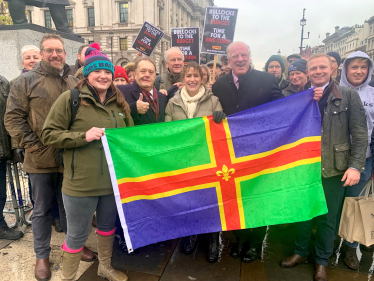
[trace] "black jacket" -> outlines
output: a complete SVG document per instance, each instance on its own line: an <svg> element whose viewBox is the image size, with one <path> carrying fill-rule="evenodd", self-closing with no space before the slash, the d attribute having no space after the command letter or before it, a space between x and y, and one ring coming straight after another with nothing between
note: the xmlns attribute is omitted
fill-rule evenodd
<svg viewBox="0 0 374 281"><path fill-rule="evenodd" d="M167 103L167 97L161 93L157 92L158 96L159 108L159 116L157 121L150 107L146 113L147 114L141 115L143 114L138 114L137 110L136 103L139 99L140 95L142 92L138 84L134 80L133 84L121 85L117 86L119 90L123 93L126 100L129 104L131 112L132 117L135 125L141 125L148 124L152 123L165 122L165 110ZM147 102L146 98L143 95L143 102Z"/></svg>
<svg viewBox="0 0 374 281"><path fill-rule="evenodd" d="M9 94L9 83L5 77L1 76L0 77L0 159L10 159L11 157L11 150L10 137L5 128L4 121L4 117L6 109L7 98Z"/></svg>
<svg viewBox="0 0 374 281"><path fill-rule="evenodd" d="M225 114L229 115L273 101L284 97L278 85L276 78L273 74L255 70L250 68L246 74L240 77L239 90L236 87L233 81L232 73L226 75L213 84L212 89L213 94L219 98Z"/></svg>

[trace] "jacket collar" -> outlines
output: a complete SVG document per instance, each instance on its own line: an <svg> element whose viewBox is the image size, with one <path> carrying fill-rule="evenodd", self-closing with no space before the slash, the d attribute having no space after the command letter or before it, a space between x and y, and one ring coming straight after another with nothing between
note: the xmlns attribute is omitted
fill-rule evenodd
<svg viewBox="0 0 374 281"><path fill-rule="evenodd" d="M140 95L141 92L142 94L142 91L140 87L135 80L132 85L133 89L133 90L132 94L135 100L138 100ZM156 120L154 115L150 107L145 114L145 115L149 120L152 123L156 123L159 121L157 120ZM146 102L148 101L146 99L143 95L143 101ZM160 100L161 93L158 93L158 97ZM137 93L139 94L137 94L133 93L136 92ZM159 117L160 119L160 115L161 115L160 113ZM160 107L160 102L159 105Z"/></svg>
<svg viewBox="0 0 374 281"><path fill-rule="evenodd" d="M76 70L80 69L83 65L81 65L78 59L77 59L75 63L75 68Z"/></svg>
<svg viewBox="0 0 374 281"><path fill-rule="evenodd" d="M60 74L58 70L59 69L57 69L46 62L42 60L42 61L39 62L35 64L34 68L29 71L31 72L35 72L46 76L48 75L56 77L60 77L65 78L70 74L70 66L66 64L64 66L64 71L62 77Z"/></svg>
<svg viewBox="0 0 374 281"><path fill-rule="evenodd" d="M295 86L291 83L289 83L289 85L283 90L288 91L290 91L294 93L297 93L298 92ZM307 82L304 86L302 90L305 90L310 88L311 86L310 82L308 80Z"/></svg>
<svg viewBox="0 0 374 281"><path fill-rule="evenodd" d="M179 80L180 78L180 74L173 75L171 74L169 69L166 70L168 70L166 74L166 76L169 80L174 81Z"/></svg>
<svg viewBox="0 0 374 281"><path fill-rule="evenodd" d="M173 98L168 101L176 105L182 107L185 111L186 109L184 103L181 96L181 90L178 90L175 94ZM205 88L205 92L204 94L198 102L198 103L202 104L201 103L209 99L213 94L209 89Z"/></svg>

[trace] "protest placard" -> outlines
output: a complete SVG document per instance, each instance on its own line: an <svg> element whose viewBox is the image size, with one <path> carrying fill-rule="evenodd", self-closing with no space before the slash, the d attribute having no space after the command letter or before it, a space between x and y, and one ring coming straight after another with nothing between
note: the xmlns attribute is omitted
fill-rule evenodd
<svg viewBox="0 0 374 281"><path fill-rule="evenodd" d="M171 28L171 47L178 46L184 55L184 64L186 65L189 61L194 61L200 64L200 55L199 51L200 41L199 43L200 37L200 28L196 27L189 27L185 28Z"/></svg>
<svg viewBox="0 0 374 281"><path fill-rule="evenodd" d="M139 51L147 56L151 56L151 55L165 33L149 23L150 22L145 21L136 38L132 46L135 49Z"/></svg>
<svg viewBox="0 0 374 281"><path fill-rule="evenodd" d="M223 55L227 54L226 53L226 49L229 44L233 42L238 11L238 9L225 8L213 7L206 7L206 11L204 27L202 43L201 52L204 53Z"/></svg>

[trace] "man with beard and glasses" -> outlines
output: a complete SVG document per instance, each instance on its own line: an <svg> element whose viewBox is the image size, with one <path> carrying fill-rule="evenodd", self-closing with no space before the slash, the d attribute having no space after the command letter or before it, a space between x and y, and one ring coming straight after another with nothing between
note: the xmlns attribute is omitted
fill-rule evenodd
<svg viewBox="0 0 374 281"><path fill-rule="evenodd" d="M243 42L238 41L230 44L226 50L229 63L232 70L230 74L227 74L216 82L212 87L213 94L217 96L220 100L224 114L229 115L261 105L284 97L278 85L276 78L273 74L255 70L250 65L250 49L248 45ZM230 251L230 255L235 258L243 257L243 261L248 263L253 261L260 257L263 242L266 232L266 226L262 227L234 231L237 241ZM318 101L322 94L321 89L315 90L314 99Z"/></svg>
<svg viewBox="0 0 374 281"><path fill-rule="evenodd" d="M63 204L61 191L63 175L63 168L58 165L56 158L56 152L54 148L43 145L40 138L44 122L55 100L64 92L75 87L77 83L76 79L70 75L70 67L65 62L66 54L62 37L56 34L45 34L41 40L40 47L42 60L26 73L21 74L14 82L8 98L6 111L4 119L5 126L10 135L25 151L23 170L28 173L32 186L32 196L35 202L32 223L34 242L34 249L36 256L35 276L37 280L48 280L51 275L49 263L51 232L51 212L53 196L57 196L61 225L62 229L66 234L66 216ZM81 260L90 261L95 259L95 255L86 248Z"/></svg>

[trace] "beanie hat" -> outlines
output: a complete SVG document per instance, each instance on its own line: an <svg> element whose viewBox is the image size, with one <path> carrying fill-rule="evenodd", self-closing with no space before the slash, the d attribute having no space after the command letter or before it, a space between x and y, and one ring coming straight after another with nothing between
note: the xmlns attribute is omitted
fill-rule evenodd
<svg viewBox="0 0 374 281"><path fill-rule="evenodd" d="M282 57L278 55L272 55L266 63L265 68L265 72L269 71L268 70L268 67L270 63L270 62L275 61L279 62L280 65L282 69L282 74L285 70L285 67L284 62Z"/></svg>
<svg viewBox="0 0 374 281"><path fill-rule="evenodd" d="M125 79L127 82L128 84L129 82L128 77L126 73L126 70L121 66L115 66L114 79L121 77Z"/></svg>
<svg viewBox="0 0 374 281"><path fill-rule="evenodd" d="M86 77L93 71L99 69L106 69L112 72L113 77L114 75L114 66L108 57L105 53L100 52L100 48L99 44L95 43L93 43L87 49L85 53L85 57L86 59L84 64L83 75L85 77Z"/></svg>
<svg viewBox="0 0 374 281"><path fill-rule="evenodd" d="M300 71L306 74L306 67L307 61L303 59L297 59L291 64L290 65L288 69L288 74L292 71Z"/></svg>
<svg viewBox="0 0 374 281"><path fill-rule="evenodd" d="M341 63L341 55L340 57L339 53L335 52L330 52L326 54L329 56L334 57L338 65L339 67Z"/></svg>

